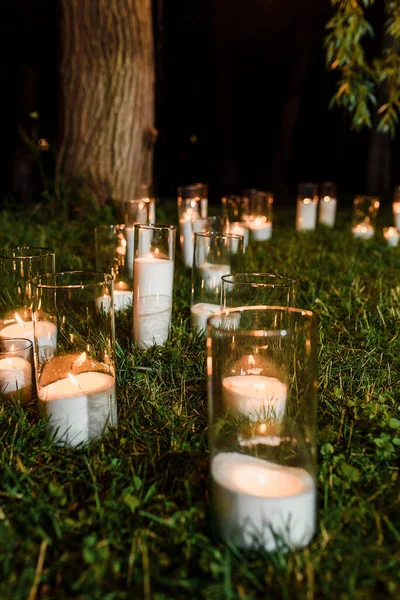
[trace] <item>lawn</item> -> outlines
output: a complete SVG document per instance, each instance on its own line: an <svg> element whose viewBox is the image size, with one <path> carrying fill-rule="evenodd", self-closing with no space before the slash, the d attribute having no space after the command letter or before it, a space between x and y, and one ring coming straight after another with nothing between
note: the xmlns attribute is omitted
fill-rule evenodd
<svg viewBox="0 0 400 600"><path fill-rule="evenodd" d="M117 370L119 426L102 441L76 451L53 445L34 409L0 404L0 599L125 599L253 599L372 598L400 597L400 507L399 503L400 395L400 249L388 248L379 231L372 241L353 240L350 233L351 210L340 212L337 228L309 233L294 232L294 212L276 208L272 241L251 246L246 255L246 270L278 272L300 280L299 306L315 311L319 317L318 376L318 503L319 515L318 534L307 548L291 553L244 552L212 540L209 522L207 416L204 337L192 333L189 326L190 276L177 253L172 334L167 346L141 351L131 347L128 315L117 318ZM40 204L25 210L5 207L0 215L0 245L49 245L55 247L57 270L94 267L94 226L112 220L110 211L85 210L76 215L65 206L58 211ZM175 203L158 206L158 221L177 223ZM380 216L382 225L390 223L390 210Z"/></svg>

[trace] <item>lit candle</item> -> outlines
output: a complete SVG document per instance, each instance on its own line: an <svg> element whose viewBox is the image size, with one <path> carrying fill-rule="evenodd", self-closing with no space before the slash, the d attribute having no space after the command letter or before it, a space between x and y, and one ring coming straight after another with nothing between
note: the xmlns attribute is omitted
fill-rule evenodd
<svg viewBox="0 0 400 600"><path fill-rule="evenodd" d="M74 376L69 373L67 377L55 381L41 388L38 394L40 404L49 419L49 428L56 442L60 442L72 447L84 442L101 437L106 427L116 423L116 401L115 378L105 373L97 372L84 372Z"/></svg>
<svg viewBox="0 0 400 600"><path fill-rule="evenodd" d="M400 230L400 201L395 201L392 206L393 210L393 212L394 222L396 229Z"/></svg>
<svg viewBox="0 0 400 600"><path fill-rule="evenodd" d="M179 221L180 225L180 241L181 247L183 254L184 263L186 266L191 268L193 264L194 243L193 234L193 227L192 220L193 216L191 212L187 211Z"/></svg>
<svg viewBox="0 0 400 600"><path fill-rule="evenodd" d="M202 284L203 289L210 291L215 291L218 298L219 298L219 291L221 287L221 277L225 275L229 275L231 272L231 268L229 264L220 264L204 263L199 265L199 269L201 274Z"/></svg>
<svg viewBox="0 0 400 600"><path fill-rule="evenodd" d="M123 232L125 240L125 262L128 272L132 274L133 272L134 250L134 227L125 226Z"/></svg>
<svg viewBox="0 0 400 600"><path fill-rule="evenodd" d="M234 452L230 453L222 452L212 458L211 467L212 487L215 525L218 533L225 541L233 542L242 548L251 549L263 548L268 551L278 550L281 546L280 539L291 548L300 548L309 543L315 533L316 527L316 491L313 477L305 469L284 466L250 456Z"/></svg>
<svg viewBox="0 0 400 600"><path fill-rule="evenodd" d="M160 345L164 344L168 337L170 325L172 306L174 264L172 260L162 259L150 254L149 256L136 258L134 264L134 303L133 308L134 330L134 339L141 349L146 349L155 344Z"/></svg>
<svg viewBox="0 0 400 600"><path fill-rule="evenodd" d="M261 420L270 419L281 421L285 411L287 392L287 385L276 378L262 375L245 374L226 377L222 380L222 397L225 404L248 416L252 420Z"/></svg>
<svg viewBox="0 0 400 600"><path fill-rule="evenodd" d="M311 230L315 229L316 223L318 201L310 198L306 198L302 199L300 197L297 201L296 226L297 231Z"/></svg>
<svg viewBox="0 0 400 600"><path fill-rule="evenodd" d="M32 366L28 361L21 357L15 356L17 357L7 357L0 360L0 388L2 396L7 400L20 399L23 404L29 401L32 395Z"/></svg>
<svg viewBox="0 0 400 600"><path fill-rule="evenodd" d="M400 235L396 228L394 227L383 228L383 233L384 237L388 244L389 245L393 247L397 247L399 241L399 237Z"/></svg>
<svg viewBox="0 0 400 600"><path fill-rule="evenodd" d="M325 225L329 227L333 227L335 223L336 212L337 202L336 198L329 196L324 196L320 202L319 207L319 223Z"/></svg>
<svg viewBox="0 0 400 600"><path fill-rule="evenodd" d="M193 329L197 329L200 333L206 331L208 317L221 310L219 304L205 303L200 302L191 306L191 324ZM214 326L220 326L223 319L224 328L230 328L237 327L240 321L240 313L231 313L223 317L219 323L214 323Z"/></svg>
<svg viewBox="0 0 400 600"><path fill-rule="evenodd" d="M251 233L253 240L257 241L261 241L270 240L272 233L272 222L267 222L265 217L257 217L252 220L249 220L247 224L248 228Z"/></svg>
<svg viewBox="0 0 400 600"><path fill-rule="evenodd" d="M249 241L249 230L246 223L235 222L230 225L229 230L230 233L243 236L243 251L245 251L248 245ZM232 252L237 253L239 243L238 240L232 240Z"/></svg>
<svg viewBox="0 0 400 600"><path fill-rule="evenodd" d="M16 312L14 316L16 322L7 326L0 330L0 338L4 339L21 338L27 339L33 342L36 340L39 356L39 360L42 362L47 356L53 352L57 345L57 329L55 325L48 321L36 321L34 330L32 321L23 321Z"/></svg>
<svg viewBox="0 0 400 600"><path fill-rule="evenodd" d="M365 221L365 222L359 224L352 228L352 232L354 237L357 238L367 240L374 236L374 227L369 223Z"/></svg>

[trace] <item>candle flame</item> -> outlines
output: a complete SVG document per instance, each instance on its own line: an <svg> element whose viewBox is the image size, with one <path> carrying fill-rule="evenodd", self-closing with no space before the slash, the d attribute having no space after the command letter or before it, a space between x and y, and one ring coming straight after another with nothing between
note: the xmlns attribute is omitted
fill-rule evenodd
<svg viewBox="0 0 400 600"><path fill-rule="evenodd" d="M70 373L68 373L68 378L69 378L71 382L76 388L81 389L79 384L76 378Z"/></svg>
<svg viewBox="0 0 400 600"><path fill-rule="evenodd" d="M6 360L8 364L12 367L13 367L13 364L12 359L8 358Z"/></svg>
<svg viewBox="0 0 400 600"><path fill-rule="evenodd" d="M15 346L13 343L10 348L10 352L14 352L15 350Z"/></svg>
<svg viewBox="0 0 400 600"><path fill-rule="evenodd" d="M25 323L22 318L17 314L19 313L15 313L14 317L18 324L23 325L21 326L25 327Z"/></svg>
<svg viewBox="0 0 400 600"><path fill-rule="evenodd" d="M248 360L248 365L250 366L254 366L256 362L254 357L253 355L249 355Z"/></svg>
<svg viewBox="0 0 400 600"><path fill-rule="evenodd" d="M74 361L73 366L80 367L86 361L87 357L86 352L84 352Z"/></svg>
<svg viewBox="0 0 400 600"><path fill-rule="evenodd" d="M307 205L308 204L312 201L308 198L304 198L306 199L303 199L303 203Z"/></svg>

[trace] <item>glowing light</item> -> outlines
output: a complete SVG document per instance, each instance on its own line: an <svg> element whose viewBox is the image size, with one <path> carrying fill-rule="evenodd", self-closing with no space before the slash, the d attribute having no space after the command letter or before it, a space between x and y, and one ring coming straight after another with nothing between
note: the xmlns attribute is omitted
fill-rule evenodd
<svg viewBox="0 0 400 600"><path fill-rule="evenodd" d="M83 352L75 361L73 364L74 366L78 367L82 366L82 364L86 361L87 357L86 352Z"/></svg>

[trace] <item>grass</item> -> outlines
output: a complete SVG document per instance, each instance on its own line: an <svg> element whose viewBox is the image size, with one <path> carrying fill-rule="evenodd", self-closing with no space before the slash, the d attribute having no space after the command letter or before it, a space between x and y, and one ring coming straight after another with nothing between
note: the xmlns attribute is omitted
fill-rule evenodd
<svg viewBox="0 0 400 600"><path fill-rule="evenodd" d="M372 242L353 241L349 231L350 212L340 214L338 226L332 231L320 230L305 235L294 232L294 213L276 210L273 241L251 247L246 256L246 269L279 272L300 280L299 306L317 311L320 319L319 352L319 466L318 485L319 523L317 536L305 550L287 554L245 553L212 540L209 520L207 427L204 339L189 329L190 275L177 259L172 337L165 347L154 347L146 351L130 348L128 316L117 321L118 427L103 440L78 451L53 446L33 405L28 409L0 404L0 597L5 600L96 599L247 599L377 598L400 596L400 508L399 503L400 385L400 249L387 248L379 233ZM56 249L57 269L94 267L94 226L112 218L108 211L81 216L51 213L39 204L29 210L5 209L0 216L1 245L51 245ZM173 202L158 208L163 222L177 222Z"/></svg>

